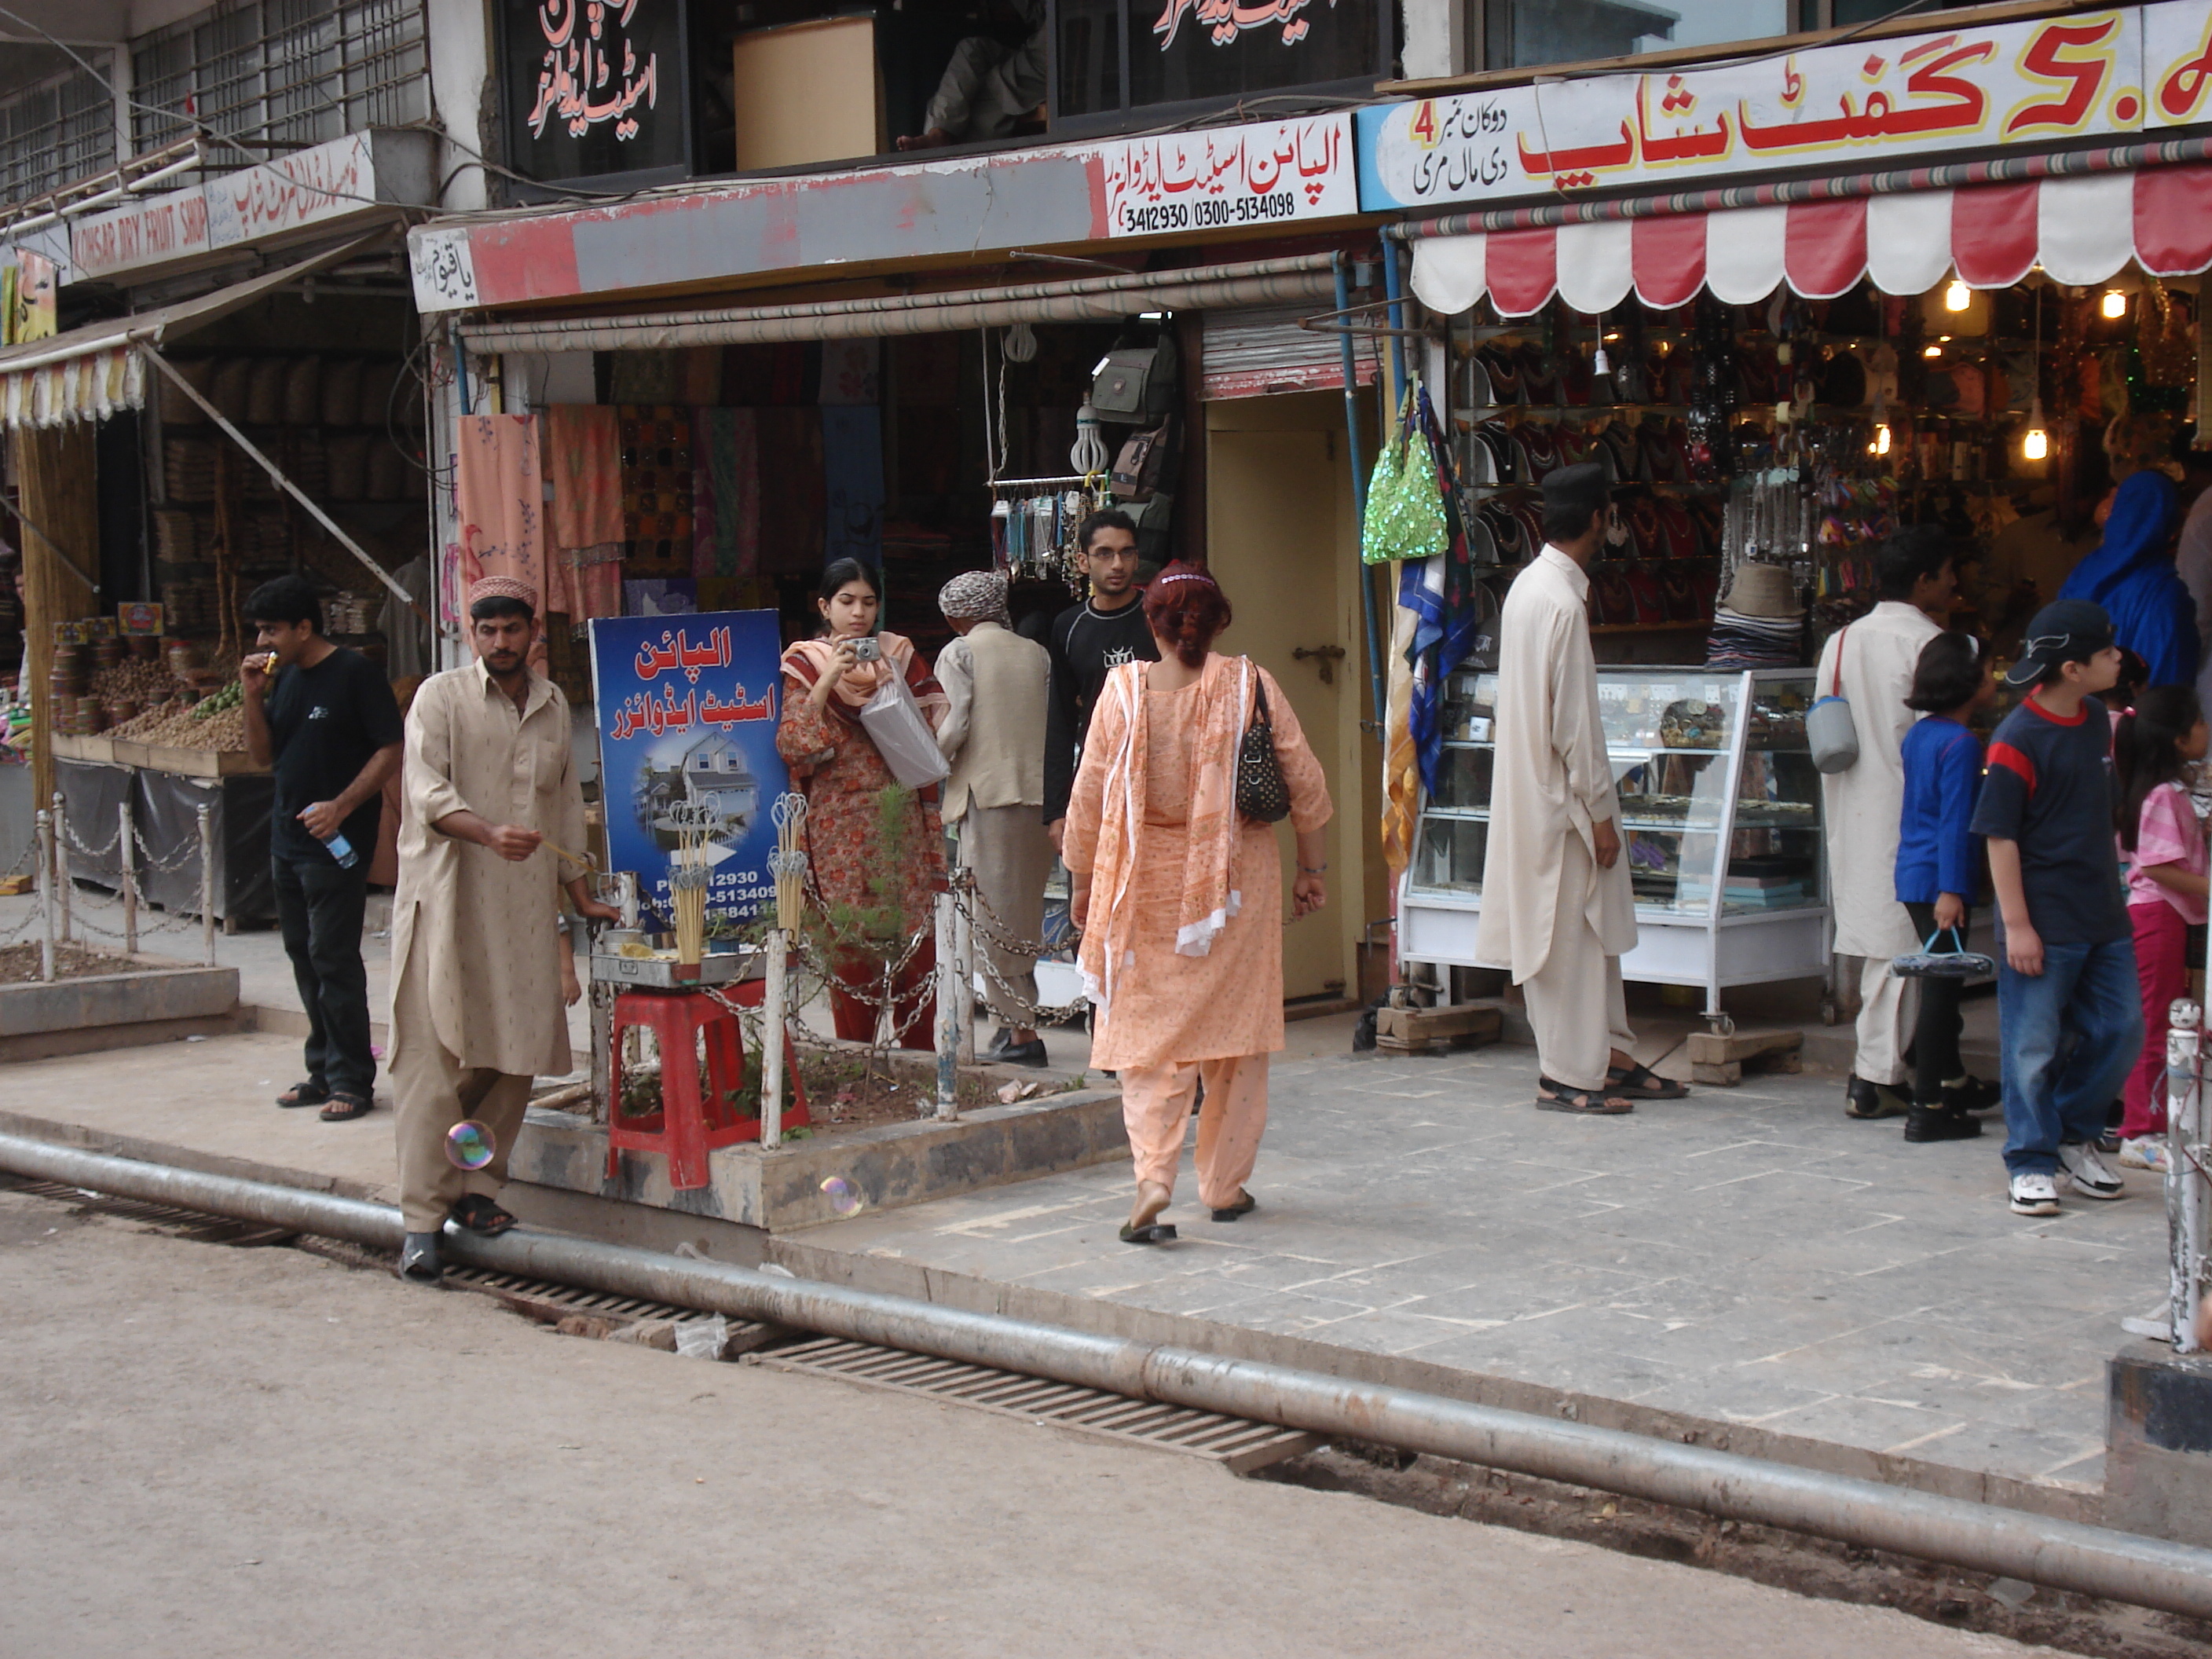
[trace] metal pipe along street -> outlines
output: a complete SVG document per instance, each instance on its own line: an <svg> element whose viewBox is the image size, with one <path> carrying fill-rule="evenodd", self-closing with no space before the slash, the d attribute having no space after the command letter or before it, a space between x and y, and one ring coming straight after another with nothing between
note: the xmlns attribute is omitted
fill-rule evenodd
<svg viewBox="0 0 2212 1659"><path fill-rule="evenodd" d="M444 1248L454 1261L484 1269L528 1275L1004 1369L1146 1399L1369 1441L1808 1534L2184 1615L2212 1618L2212 1551L1771 1462L1397 1389L988 1314L578 1238L520 1231L494 1240L449 1233ZM0 1135L0 1167L30 1176L396 1250L404 1229L397 1210L353 1199L101 1155L13 1135Z"/></svg>

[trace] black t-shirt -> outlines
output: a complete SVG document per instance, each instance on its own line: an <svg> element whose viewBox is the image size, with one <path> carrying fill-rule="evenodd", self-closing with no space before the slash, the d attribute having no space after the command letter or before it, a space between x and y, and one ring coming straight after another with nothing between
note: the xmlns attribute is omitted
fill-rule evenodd
<svg viewBox="0 0 2212 1659"><path fill-rule="evenodd" d="M1094 704L1110 668L1130 660L1158 660L1158 649L1144 613L1142 588L1133 599L1118 611L1099 613L1087 604L1071 608L1055 618L1048 645L1050 664L1043 817L1048 823L1066 816L1079 748Z"/></svg>
<svg viewBox="0 0 2212 1659"><path fill-rule="evenodd" d="M2022 885L2032 925L2045 944L2100 945L2131 937L2113 831L2115 782L2111 756L2111 723L2104 703L2092 696L2070 721L2050 714L2031 693L1997 727L1987 752L1987 772L1971 825L1974 834L2018 842Z"/></svg>
<svg viewBox="0 0 2212 1659"><path fill-rule="evenodd" d="M278 671L264 702L274 759L273 853L286 857L330 856L326 848L298 819L297 813L313 803L334 799L352 783L377 750L402 740L404 727L392 690L376 666L354 650L337 647L312 669L295 665ZM374 854L380 816L380 795L374 794L344 821L342 832L364 861Z"/></svg>

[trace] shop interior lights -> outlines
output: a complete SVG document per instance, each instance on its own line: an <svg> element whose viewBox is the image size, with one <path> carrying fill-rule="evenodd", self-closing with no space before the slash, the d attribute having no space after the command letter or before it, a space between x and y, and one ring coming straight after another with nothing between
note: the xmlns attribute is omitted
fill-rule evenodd
<svg viewBox="0 0 2212 1659"><path fill-rule="evenodd" d="M2107 319L2117 320L2125 317L2127 311L2127 295L2118 288L2111 288L2105 291L2101 302L2101 314Z"/></svg>
<svg viewBox="0 0 2212 1659"><path fill-rule="evenodd" d="M1892 447L1892 429L1886 421L1877 422L1875 428L1873 439L1869 447L1869 453L1878 457L1886 457L1890 453Z"/></svg>
<svg viewBox="0 0 2212 1659"><path fill-rule="evenodd" d="M1944 291L1944 304L1947 310L1952 313L1963 313L1970 308L1973 293L1962 281L1954 276Z"/></svg>
<svg viewBox="0 0 2212 1659"><path fill-rule="evenodd" d="M2049 441L2039 394L2033 398L2028 428L2023 438L2022 454L2027 460L2036 461L2045 460L2049 452Z"/></svg>

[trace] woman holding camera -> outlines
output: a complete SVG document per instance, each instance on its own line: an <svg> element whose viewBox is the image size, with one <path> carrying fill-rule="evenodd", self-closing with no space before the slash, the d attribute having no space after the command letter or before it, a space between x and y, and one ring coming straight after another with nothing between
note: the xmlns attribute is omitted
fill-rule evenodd
<svg viewBox="0 0 2212 1659"><path fill-rule="evenodd" d="M898 1046L927 1049L934 1043L933 894L944 886L945 868L937 786L908 793L888 820L884 792L901 787L860 722L860 709L895 677L902 680L933 732L944 718L947 700L930 669L903 635L875 630L881 599L876 576L858 562L844 558L826 568L815 601L823 625L818 636L793 644L782 656L783 703L776 744L807 804L805 843L819 893L837 934L830 1004L839 1038L871 1042L884 997L884 958L896 962L917 929L924 937L892 976L889 999Z"/></svg>

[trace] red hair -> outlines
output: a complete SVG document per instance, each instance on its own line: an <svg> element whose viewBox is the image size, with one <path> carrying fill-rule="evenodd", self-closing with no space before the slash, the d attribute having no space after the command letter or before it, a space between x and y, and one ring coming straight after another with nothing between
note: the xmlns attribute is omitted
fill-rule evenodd
<svg viewBox="0 0 2212 1659"><path fill-rule="evenodd" d="M1154 635L1174 647L1177 657L1187 667L1198 668L1214 640L1233 620L1228 599L1211 575L1202 569L1177 560L1164 568L1145 590L1144 615Z"/></svg>

